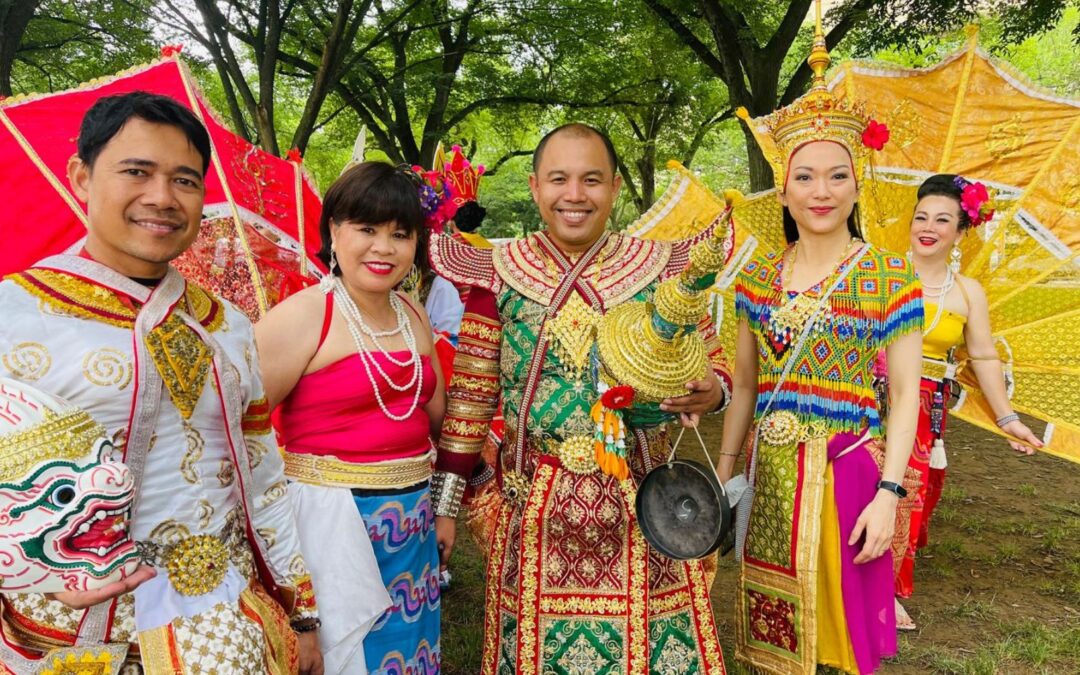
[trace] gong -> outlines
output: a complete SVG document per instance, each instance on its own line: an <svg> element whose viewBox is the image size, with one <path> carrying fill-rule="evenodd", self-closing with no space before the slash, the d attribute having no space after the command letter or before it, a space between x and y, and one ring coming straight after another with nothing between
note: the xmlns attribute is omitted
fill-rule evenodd
<svg viewBox="0 0 1080 675"><path fill-rule="evenodd" d="M643 479L638 488L635 505L638 520L645 538L654 549L673 559L684 560L701 558L715 551L726 537L731 527L731 511L726 494L712 469L694 461L675 459L653 469Z"/></svg>

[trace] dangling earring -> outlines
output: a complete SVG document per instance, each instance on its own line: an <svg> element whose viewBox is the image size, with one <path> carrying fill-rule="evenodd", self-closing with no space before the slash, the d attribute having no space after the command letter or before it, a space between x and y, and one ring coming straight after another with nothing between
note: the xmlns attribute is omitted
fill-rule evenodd
<svg viewBox="0 0 1080 675"><path fill-rule="evenodd" d="M332 292L336 284L336 278L335 271L338 267L336 255L336 251L331 247L329 266L329 272L323 276L319 283L319 288L324 294L328 294Z"/></svg>
<svg viewBox="0 0 1080 675"><path fill-rule="evenodd" d="M950 261L949 266L954 274L959 274L961 266L962 258L961 250L958 244L954 244L950 254Z"/></svg>
<svg viewBox="0 0 1080 675"><path fill-rule="evenodd" d="M423 280L418 267L414 263L406 275L399 284L399 288L403 291L413 296L418 300L421 286Z"/></svg>

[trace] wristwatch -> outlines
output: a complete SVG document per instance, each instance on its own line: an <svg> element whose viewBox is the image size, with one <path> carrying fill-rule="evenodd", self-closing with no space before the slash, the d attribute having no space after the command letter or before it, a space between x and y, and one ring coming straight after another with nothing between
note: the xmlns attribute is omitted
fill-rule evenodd
<svg viewBox="0 0 1080 675"><path fill-rule="evenodd" d="M889 481L882 480L877 483L877 489L889 491L901 499L906 498L907 494L907 490L902 485Z"/></svg>

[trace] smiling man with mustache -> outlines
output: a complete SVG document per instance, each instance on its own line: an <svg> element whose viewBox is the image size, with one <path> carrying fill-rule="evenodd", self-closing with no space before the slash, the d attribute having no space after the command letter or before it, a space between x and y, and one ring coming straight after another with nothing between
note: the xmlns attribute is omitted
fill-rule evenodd
<svg viewBox="0 0 1080 675"><path fill-rule="evenodd" d="M319 625L309 576L301 556L294 519L259 374L250 322L239 310L185 279L169 264L192 244L199 230L211 151L209 135L194 114L169 97L136 92L99 99L85 115L68 172L73 193L87 208L85 245L79 254L51 256L0 283L0 374L28 383L74 403L98 420L117 444L133 474L136 492L130 530L145 563L127 578L95 591L0 595L4 631L0 644L0 671L22 673L49 666L62 648L93 652L94 644L130 645L125 662L144 673L207 672L234 674L299 672L312 675L323 673L316 634Z"/></svg>

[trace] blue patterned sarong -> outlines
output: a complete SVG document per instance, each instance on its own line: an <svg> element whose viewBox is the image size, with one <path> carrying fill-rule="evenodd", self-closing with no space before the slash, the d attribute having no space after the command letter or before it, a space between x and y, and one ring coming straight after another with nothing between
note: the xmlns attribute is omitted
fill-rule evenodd
<svg viewBox="0 0 1080 675"><path fill-rule="evenodd" d="M441 668L439 560L429 486L425 483L413 490L395 491L384 494L367 490L361 495L354 494L354 500L366 525L382 577L393 604L377 621L363 642L366 664L370 675L436 675Z"/></svg>

